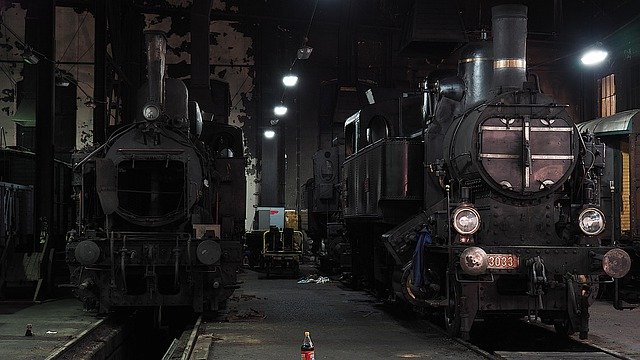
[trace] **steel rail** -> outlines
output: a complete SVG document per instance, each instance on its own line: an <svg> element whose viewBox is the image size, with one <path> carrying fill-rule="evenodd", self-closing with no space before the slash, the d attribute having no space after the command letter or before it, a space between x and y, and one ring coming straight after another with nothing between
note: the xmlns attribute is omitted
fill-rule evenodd
<svg viewBox="0 0 640 360"><path fill-rule="evenodd" d="M88 328L83 331L74 338L69 341L49 355L45 360L50 360L61 359L66 353L72 349L82 340L92 333L98 328L105 322L107 318L103 318L95 322Z"/></svg>

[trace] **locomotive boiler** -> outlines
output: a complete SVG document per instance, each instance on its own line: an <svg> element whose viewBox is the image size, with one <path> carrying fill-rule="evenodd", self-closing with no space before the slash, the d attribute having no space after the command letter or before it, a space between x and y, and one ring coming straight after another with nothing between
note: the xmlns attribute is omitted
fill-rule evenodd
<svg viewBox="0 0 640 360"><path fill-rule="evenodd" d="M601 204L601 178L607 159L604 146L591 135L579 133L565 106L541 92L537 78L526 74L527 7L520 5L503 5L492 8L492 42L481 41L467 45L458 62L458 75L430 82L421 97L405 98L393 106L371 105L345 124L348 153L344 166L344 215L353 255L354 279L382 294L390 293L419 307L438 307L443 310L447 329L452 336L468 337L475 319L535 316L565 335L578 331L583 339L588 334L589 308L600 284L624 276L630 268L630 256L601 235L607 223Z"/></svg>
<svg viewBox="0 0 640 360"><path fill-rule="evenodd" d="M77 225L68 235L67 256L76 296L89 307L97 307L101 313L118 306L190 306L197 312L205 312L218 309L236 288L236 272L241 260L240 238L244 224L244 197L245 185L242 133L238 128L208 120L203 121L203 115L196 102L189 100L187 88L182 81L165 76L166 39L161 32L146 31L148 82L138 93L139 117L115 131L104 144L75 163L74 185L79 214Z"/></svg>

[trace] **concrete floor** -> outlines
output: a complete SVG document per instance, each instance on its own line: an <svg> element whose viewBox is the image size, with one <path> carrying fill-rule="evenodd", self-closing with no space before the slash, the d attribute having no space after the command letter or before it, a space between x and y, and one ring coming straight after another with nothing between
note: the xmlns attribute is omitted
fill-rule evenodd
<svg viewBox="0 0 640 360"><path fill-rule="evenodd" d="M588 342L610 349L634 359L640 359L640 308L621 311L615 310L611 304L607 302L595 302L590 309L590 330Z"/></svg>
<svg viewBox="0 0 640 360"><path fill-rule="evenodd" d="M44 359L52 352L86 329L92 324L98 321L94 314L84 312L81 303L75 299L65 299L52 301L30 306L6 302L0 304L0 359L23 360ZM33 325L33 337L24 337L27 323Z"/></svg>
<svg viewBox="0 0 640 360"><path fill-rule="evenodd" d="M218 360L245 359L298 359L304 331L310 331L316 350L316 360L364 358L369 360L403 358L428 359L481 359L479 355L426 325L424 321L415 318L400 320L384 312L376 303L375 299L361 292L344 289L336 283L314 284L298 284L294 279L258 279L264 275L249 271L240 277L246 282L234 295L229 305L231 322L225 323L207 323L205 333L211 333L214 339L209 358Z"/></svg>
<svg viewBox="0 0 640 360"><path fill-rule="evenodd" d="M336 282L321 284L298 284L293 278L259 279L264 275L249 271L239 276L245 283L233 296L229 304L229 322L206 323L205 332L214 338L209 358L221 360L232 359L297 359L304 331L310 331L315 345L318 359L337 359L364 358L368 360L401 358L434 359L476 359L480 356L428 326L426 322L416 317L405 318L389 314L371 297L364 293L343 288ZM0 359L42 359L99 320L93 314L84 312L81 303L74 299L64 299L33 305L0 301ZM640 309L617 311L607 302L596 302L591 309L591 329L589 342L618 352L635 359L640 359ZM24 337L27 324L33 324L34 337Z"/></svg>

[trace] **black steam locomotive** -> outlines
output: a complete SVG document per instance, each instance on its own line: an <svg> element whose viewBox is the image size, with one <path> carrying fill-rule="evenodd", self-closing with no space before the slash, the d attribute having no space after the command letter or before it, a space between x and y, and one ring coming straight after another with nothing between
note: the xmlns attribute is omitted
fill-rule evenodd
<svg viewBox="0 0 640 360"><path fill-rule="evenodd" d="M348 270L351 263L349 243L344 236L344 225L342 219L342 210L340 204L340 189L341 177L340 166L344 160L344 146L338 145L318 150L313 157L313 178L308 179L303 188L302 208L307 211L307 220L302 227L313 241L311 249L314 254L318 256L321 271L328 273L337 273Z"/></svg>
<svg viewBox="0 0 640 360"><path fill-rule="evenodd" d="M188 91L182 81L165 77L166 39L161 32L146 32L148 81L138 94L139 118L115 131L104 144L75 163L74 187L78 206L77 228L68 233L67 256L76 296L102 313L119 306L191 306L197 312L216 310L231 294L236 287L236 272L241 260L240 238L244 229L245 178L241 131L233 126L203 120L198 104L189 100Z"/></svg>
<svg viewBox="0 0 640 360"><path fill-rule="evenodd" d="M529 82L526 72L527 7L519 5L501 5L493 8L493 40L468 44L459 59L458 76L427 83L422 96L406 97L365 107L345 122L346 159L343 169L344 216L353 254L354 281L386 295L390 293L419 307L441 307L444 311L447 330L451 335L467 337L475 320L480 318L537 316L563 334L579 331L581 337L587 337L589 309L600 283L620 278L629 271L630 256L602 235L607 223L600 200L607 185L600 180L606 164L605 147L588 134L581 135L563 105L541 92L536 76Z"/></svg>

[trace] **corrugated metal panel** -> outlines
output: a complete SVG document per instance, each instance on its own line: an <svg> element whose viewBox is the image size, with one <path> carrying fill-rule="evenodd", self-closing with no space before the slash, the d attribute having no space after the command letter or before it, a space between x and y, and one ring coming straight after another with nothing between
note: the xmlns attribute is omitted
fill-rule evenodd
<svg viewBox="0 0 640 360"><path fill-rule="evenodd" d="M621 112L614 115L595 119L585 122L577 124L580 133L588 132L593 133L597 136L628 134L632 132L632 124L635 117L640 114L640 110L636 109Z"/></svg>
<svg viewBox="0 0 640 360"><path fill-rule="evenodd" d="M622 141L621 146L622 177L621 210L620 214L621 230L624 231L629 231L631 228L631 206L630 197L631 193L630 172L630 167L629 144Z"/></svg>

